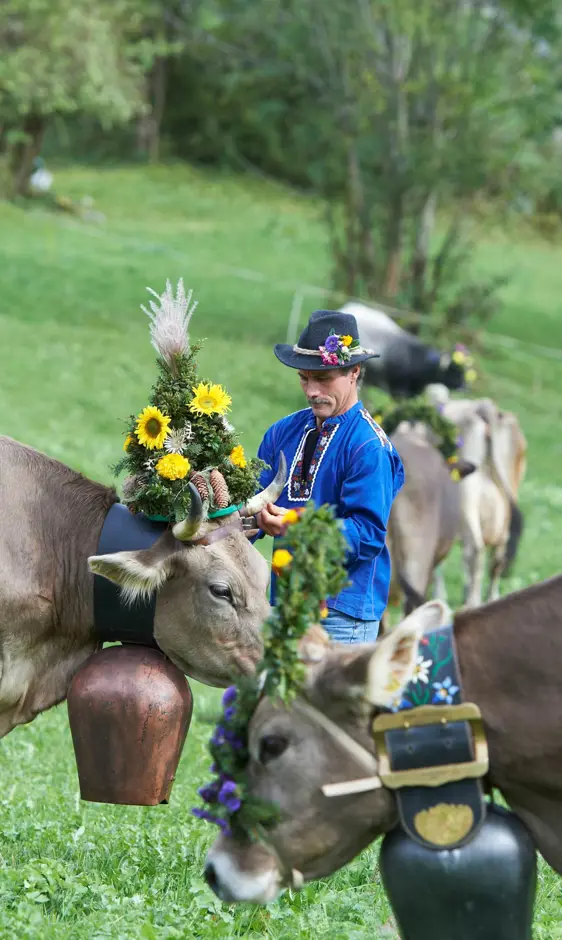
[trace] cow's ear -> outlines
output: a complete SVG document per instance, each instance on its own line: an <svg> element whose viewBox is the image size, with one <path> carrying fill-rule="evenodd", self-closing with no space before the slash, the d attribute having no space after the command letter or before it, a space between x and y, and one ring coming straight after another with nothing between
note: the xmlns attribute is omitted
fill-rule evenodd
<svg viewBox="0 0 562 940"><path fill-rule="evenodd" d="M363 700L386 708L397 698L413 676L417 658L419 642L425 632L451 621L451 611L441 600L433 600L419 607L400 624L374 644L366 644L355 647L347 645L334 645L327 651L319 667L310 674L309 688L312 699L322 707L328 700L341 699Z"/></svg>
<svg viewBox="0 0 562 940"><path fill-rule="evenodd" d="M90 571L115 583L121 587L125 601L131 603L139 598L148 596L162 585L174 569L177 555L183 551L171 534L165 533L151 549L133 550L88 557L88 564Z"/></svg>
<svg viewBox="0 0 562 940"><path fill-rule="evenodd" d="M441 600L433 600L424 604L412 612L409 616L378 643L368 665L365 696L371 704L387 707L400 695L413 676L417 660L419 643L426 631L434 629L444 624L450 617L450 610Z"/></svg>

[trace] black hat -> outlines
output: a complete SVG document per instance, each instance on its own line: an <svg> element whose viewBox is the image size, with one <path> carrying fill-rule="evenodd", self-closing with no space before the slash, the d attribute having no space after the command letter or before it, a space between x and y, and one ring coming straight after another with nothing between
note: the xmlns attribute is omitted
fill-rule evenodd
<svg viewBox="0 0 562 940"><path fill-rule="evenodd" d="M337 311L317 310L311 315L308 325L301 334L296 345L276 344L274 350L276 357L289 368L313 371L320 371L351 366L372 358L379 358L378 354L364 348L360 345L356 319L353 315Z"/></svg>

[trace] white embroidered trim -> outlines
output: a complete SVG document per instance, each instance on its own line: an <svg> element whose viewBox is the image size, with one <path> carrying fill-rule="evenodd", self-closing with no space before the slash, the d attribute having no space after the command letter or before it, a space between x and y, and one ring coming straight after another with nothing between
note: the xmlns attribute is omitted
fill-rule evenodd
<svg viewBox="0 0 562 940"><path fill-rule="evenodd" d="M313 350L299 347L298 345L292 345L293 352L303 355L306 355L320 357L324 354L318 350ZM373 351L362 347L356 347L353 349L348 350L350 355L350 356L367 354L370 355L374 355Z"/></svg>
<svg viewBox="0 0 562 940"><path fill-rule="evenodd" d="M326 438L326 443L322 450L319 458L312 478L309 483L308 496L292 497L292 491L293 475L297 464L303 451L308 433L314 428L307 428L298 447L290 469L287 485L287 494L289 502L299 502L297 503L307 502L311 497L315 480L324 456L340 425L336 424L333 428L331 435Z"/></svg>
<svg viewBox="0 0 562 940"><path fill-rule="evenodd" d="M376 423L370 414L366 409L361 409L361 415L368 423L376 435L383 446L388 446L391 451L393 450L393 446L383 429Z"/></svg>

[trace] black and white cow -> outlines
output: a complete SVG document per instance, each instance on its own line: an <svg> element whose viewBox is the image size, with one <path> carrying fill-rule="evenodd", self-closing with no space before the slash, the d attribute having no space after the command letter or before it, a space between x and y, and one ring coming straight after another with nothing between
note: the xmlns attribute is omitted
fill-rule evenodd
<svg viewBox="0 0 562 940"><path fill-rule="evenodd" d="M410 398L421 394L427 385L437 383L452 389L465 388L465 365L454 361L453 354L443 353L407 332L386 314L379 310L358 302L349 302L339 309L356 317L361 345L380 354L380 358L366 361L365 384L379 387L395 398Z"/></svg>

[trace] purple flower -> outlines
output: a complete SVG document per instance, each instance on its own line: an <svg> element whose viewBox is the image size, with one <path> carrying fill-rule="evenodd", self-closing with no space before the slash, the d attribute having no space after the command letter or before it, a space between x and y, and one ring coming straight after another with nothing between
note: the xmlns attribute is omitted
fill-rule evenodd
<svg viewBox="0 0 562 940"><path fill-rule="evenodd" d="M194 816L219 826L225 835L230 835L231 833L229 823L224 819L215 815L207 810L199 808L193 808L191 811Z"/></svg>
<svg viewBox="0 0 562 940"><path fill-rule="evenodd" d="M228 721L230 721L236 714L236 708L231 706L231 707L226 708L224 712L224 719Z"/></svg>
<svg viewBox="0 0 562 940"><path fill-rule="evenodd" d="M237 697L237 690L236 686L231 686L226 689L222 697L222 706L226 707L233 704Z"/></svg>
<svg viewBox="0 0 562 940"><path fill-rule="evenodd" d="M211 803L217 802L219 793L219 782L217 781L199 788L197 792L204 802Z"/></svg>
<svg viewBox="0 0 562 940"><path fill-rule="evenodd" d="M231 746L235 750L240 750L243 746L243 742L241 738L233 731L228 729L223 731L224 738Z"/></svg>
<svg viewBox="0 0 562 940"><path fill-rule="evenodd" d="M229 812L233 813L240 809L241 801L237 793L237 788L236 783L232 780L226 780L219 791L218 799L226 808Z"/></svg>
<svg viewBox="0 0 562 940"><path fill-rule="evenodd" d="M215 761L214 761L210 767L209 772L212 774L218 774L219 772L219 768Z"/></svg>
<svg viewBox="0 0 562 940"><path fill-rule="evenodd" d="M214 733L210 741L211 745L218 746L222 745L226 738L225 731L222 726L218 725L215 729Z"/></svg>
<svg viewBox="0 0 562 940"><path fill-rule="evenodd" d="M462 436L459 436L456 441L456 444L457 448L461 448L463 446L464 440Z"/></svg>
<svg viewBox="0 0 562 940"><path fill-rule="evenodd" d="M333 353L337 352L339 347L339 337L333 334L328 336L325 342L325 348L327 352Z"/></svg>

